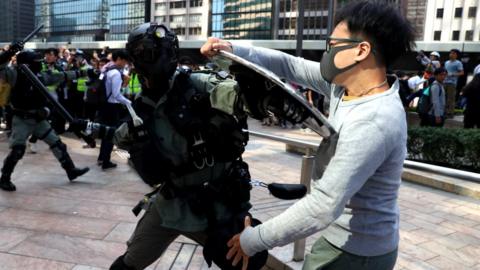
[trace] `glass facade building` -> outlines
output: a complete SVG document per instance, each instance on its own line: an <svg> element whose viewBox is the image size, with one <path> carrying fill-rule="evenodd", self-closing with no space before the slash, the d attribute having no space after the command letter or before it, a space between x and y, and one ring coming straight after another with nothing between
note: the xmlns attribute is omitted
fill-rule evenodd
<svg viewBox="0 0 480 270"><path fill-rule="evenodd" d="M47 41L73 41L71 42L86 41L126 40L128 36L128 32L137 25L143 23L146 17L145 10L148 0L35 0L35 19L37 25L42 24L45 26L39 37Z"/></svg>
<svg viewBox="0 0 480 270"><path fill-rule="evenodd" d="M34 28L34 0L0 0L0 42L11 42L14 40L21 40L31 32Z"/></svg>
<svg viewBox="0 0 480 270"><path fill-rule="evenodd" d="M272 22L273 13L272 8L272 0L212 0L211 35L217 37L232 39L273 39Z"/></svg>

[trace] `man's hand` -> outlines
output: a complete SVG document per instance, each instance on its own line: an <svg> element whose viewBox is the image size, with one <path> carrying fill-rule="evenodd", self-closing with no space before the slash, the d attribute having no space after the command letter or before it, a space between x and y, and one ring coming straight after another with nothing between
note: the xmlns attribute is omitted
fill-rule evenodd
<svg viewBox="0 0 480 270"><path fill-rule="evenodd" d="M218 50L223 50L228 52L232 52L233 50L232 45L231 43L221 39L213 37L209 37L206 43L201 47L200 51L204 56L209 57L215 56L218 52Z"/></svg>
<svg viewBox="0 0 480 270"><path fill-rule="evenodd" d="M435 120L436 124L441 124L442 120L443 119L439 116L435 117Z"/></svg>
<svg viewBox="0 0 480 270"><path fill-rule="evenodd" d="M230 249L229 250L226 257L228 261L229 260L233 257L234 258L232 264L234 266L236 266L241 259L242 261L242 270L247 270L249 258L244 252L241 247L240 240L240 234L236 234L229 240L227 244ZM244 224L245 228L251 226L251 220L249 216L246 216L245 219Z"/></svg>

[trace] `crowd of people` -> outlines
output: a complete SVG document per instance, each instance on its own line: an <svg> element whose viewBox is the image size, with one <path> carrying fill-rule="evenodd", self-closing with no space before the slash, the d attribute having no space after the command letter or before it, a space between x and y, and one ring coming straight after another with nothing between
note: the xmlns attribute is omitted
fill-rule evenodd
<svg viewBox="0 0 480 270"><path fill-rule="evenodd" d="M352 1L337 12L332 33L320 63L291 56L279 51L211 38L199 49L203 56L215 58L221 49L263 66L287 81L296 82L308 101L319 109L323 109L323 98L329 102L327 113L331 128L319 146L312 177L311 192L280 214L262 223L252 217L250 199L251 181L248 164L241 158L248 142L247 115L259 120L269 116L266 112L273 111L281 118L299 125L310 116L309 111L298 101L240 72L226 77L219 72L192 72L193 61L179 58L179 44L176 35L164 25L145 23L131 30L125 50L118 50L110 54L108 48L89 57L81 50L49 49L41 54L23 49L20 43L0 54L1 80L13 88L9 102L4 103L12 131L10 138L10 153L5 159L0 180L0 188L6 191L16 191L10 177L15 166L25 153L26 141L45 140L71 180L88 172L88 168L76 168L67 151L67 147L57 135L65 132L65 120L44 106L43 99L18 65L26 64L44 82L50 95L66 108L76 120L86 118L116 129L113 137L103 136L97 163L105 170L117 167L109 158L114 145L129 151L131 164L142 180L154 187L140 202L134 213L146 210L122 254L110 265L112 270L144 269L157 260L179 235L184 235L203 245L204 258L210 266L213 262L222 269L261 269L267 259L267 250L301 239L320 231L322 235L305 258L304 269L393 269L397 259L399 243L399 209L397 201L406 152L407 128L405 109L417 96L428 105L422 115L422 125L442 126L445 118L453 115L456 101L456 92L467 98L466 114L473 111L480 81L477 76L460 92L456 89L459 77L465 73L457 50L451 50L448 61L442 64L438 53L432 52L429 58L422 52L417 59L426 67L423 71L409 79L403 74L392 76L387 70L395 60L413 51L414 29L394 6L378 1ZM91 123L83 121L72 121L73 131L86 131ZM123 119L124 107L137 112L139 116ZM191 64L190 69L179 66Z"/></svg>
<svg viewBox="0 0 480 270"><path fill-rule="evenodd" d="M115 127L126 121L130 117L124 105L129 105L140 92L141 86L139 77L131 68L126 50L119 50L112 52L107 46L99 52L95 51L89 55L79 49L68 49L63 46L59 48L50 48L42 51L41 71L45 76L72 73L78 74L80 76L71 76L66 80L47 80L43 81L52 97L56 100L76 119L84 119ZM0 114L6 133L10 135L12 127L13 112L9 97L11 89L11 81L16 80L9 72L8 68L13 68L17 66L17 55L14 55L6 66L0 69ZM102 141L97 162L104 170L115 168L116 164L110 161L110 156L114 145L107 141ZM68 126L65 119L51 107L48 120L56 134L63 134ZM38 137L33 133L28 140L27 151L34 154L38 151L37 145ZM179 59L179 65L186 65L194 69L198 69L190 57L185 56ZM105 99L100 91L104 84L108 95ZM95 144L84 144L84 148L96 148ZM1 49L1 53L9 50L8 45Z"/></svg>
<svg viewBox="0 0 480 270"><path fill-rule="evenodd" d="M478 84L480 79L480 64L473 70L473 79L464 86L460 86L460 79L468 75L465 71L464 64L460 61L461 53L458 49L451 49L448 55L448 60L443 62L438 52L434 51L427 56L424 51L420 51L417 56L417 60L423 67L415 74L407 74L402 71L397 71L396 74L399 79L400 85L400 94L403 103L406 109L412 108L416 108L420 119L420 125L425 126L440 127L444 126L445 119L453 118L457 109L464 112L464 127L469 128L480 127L480 92L478 88Z"/></svg>

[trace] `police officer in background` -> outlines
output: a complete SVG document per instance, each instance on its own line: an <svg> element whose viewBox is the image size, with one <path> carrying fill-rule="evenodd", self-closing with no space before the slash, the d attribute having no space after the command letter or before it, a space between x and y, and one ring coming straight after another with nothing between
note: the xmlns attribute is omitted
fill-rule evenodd
<svg viewBox="0 0 480 270"><path fill-rule="evenodd" d="M58 50L55 48L48 48L44 53L44 61L42 64L42 72L49 74L56 74L53 76L59 76L59 74L63 74L63 70L61 66L58 62ZM46 86L50 94L54 99L58 101L63 98L63 90L65 83L57 81L53 81ZM50 118L52 127L57 134L61 134L65 132L65 126L66 122L56 111L52 111ZM32 135L28 142L29 149L31 153L37 153L37 148L36 143L38 140L37 136Z"/></svg>
<svg viewBox="0 0 480 270"><path fill-rule="evenodd" d="M158 259L172 242L181 234L193 239L204 247L204 257L209 265L213 262L222 269L237 269L226 259L228 239L243 229L245 216L249 216L251 187L248 166L241 158L248 140L248 135L242 129L247 127L247 115L244 109L247 105L251 112L258 112L254 117L261 120L266 114L267 99L245 98L247 93L242 91L236 81L222 77L215 73L193 72L187 68L177 68L178 56L178 41L176 35L165 26L154 23L145 23L134 29L129 35L127 49L142 84L142 91L132 105L144 124L132 121L121 125L116 131L114 142L120 147L129 150L132 164L143 180L156 188L148 197L143 207L146 211L127 244L127 251L113 263L110 270L143 269ZM260 269L265 263L268 255L265 250L250 258L249 269ZM253 218L253 226L261 223Z"/></svg>
<svg viewBox="0 0 480 270"><path fill-rule="evenodd" d="M69 179L72 180L86 173L90 168L76 168L68 153L66 146L55 133L46 119L48 118L50 110L46 107L46 103L44 98L37 89L35 89L26 76L16 68L13 68L12 72L16 73L16 80L12 85L12 90L10 100L13 110L13 117L12 132L9 143L11 150L8 156L5 158L0 179L0 188L6 191L15 191L16 187L11 181L11 175L17 163L24 156L26 145L26 141L30 135L34 135L47 143L55 156L65 170ZM17 56L17 61L18 65L25 64L47 85L57 82L61 83L66 77L71 79L79 75L75 73L56 73L42 72L42 56L34 51L26 50L21 52ZM15 51L10 51L3 54L10 54L13 55ZM0 59L4 58L2 54ZM0 65L4 64L0 61Z"/></svg>

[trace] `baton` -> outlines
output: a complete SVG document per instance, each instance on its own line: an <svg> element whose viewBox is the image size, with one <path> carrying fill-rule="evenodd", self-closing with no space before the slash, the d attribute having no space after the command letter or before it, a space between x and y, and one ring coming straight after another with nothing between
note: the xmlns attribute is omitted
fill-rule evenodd
<svg viewBox="0 0 480 270"><path fill-rule="evenodd" d="M36 28L28 35L22 40L22 43L25 44L27 42L41 30L44 26L42 23L41 25L40 25Z"/></svg>
<svg viewBox="0 0 480 270"><path fill-rule="evenodd" d="M75 119L73 117L58 101L51 96L47 89L44 85L38 78L29 68L26 64L21 64L19 67L20 71L26 75L26 76L33 85L42 95L65 120L70 123L74 122ZM76 135L84 140L87 144L91 145L95 145L95 139L82 131L73 131Z"/></svg>

